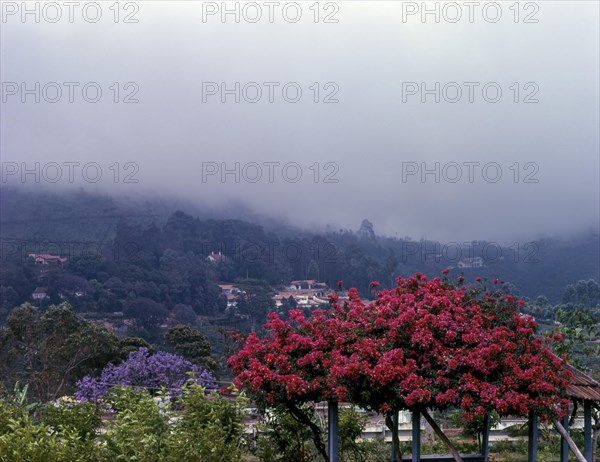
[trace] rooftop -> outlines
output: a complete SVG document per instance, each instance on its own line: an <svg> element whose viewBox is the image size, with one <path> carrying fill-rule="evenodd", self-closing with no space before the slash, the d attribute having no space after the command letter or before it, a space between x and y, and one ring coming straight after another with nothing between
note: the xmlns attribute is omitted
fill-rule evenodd
<svg viewBox="0 0 600 462"><path fill-rule="evenodd" d="M593 401L600 401L600 383L581 371L570 365L567 365L567 368L573 375L567 388L566 392L569 397Z"/></svg>

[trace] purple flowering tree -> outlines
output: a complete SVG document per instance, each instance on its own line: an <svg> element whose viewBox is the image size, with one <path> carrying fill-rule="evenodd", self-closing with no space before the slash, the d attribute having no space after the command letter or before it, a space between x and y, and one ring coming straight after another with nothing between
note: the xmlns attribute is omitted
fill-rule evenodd
<svg viewBox="0 0 600 462"><path fill-rule="evenodd" d="M115 366L111 363L104 367L99 377L86 376L76 383L76 390L75 397L79 400L96 402L100 399L112 388L116 386L129 386L135 388L144 388L157 391L164 387L172 395L177 395L181 393L181 386L194 377L198 384L209 390L216 390L218 387L212 374L177 355L165 352L150 354L147 348L140 348L139 350L131 352L127 360Z"/></svg>

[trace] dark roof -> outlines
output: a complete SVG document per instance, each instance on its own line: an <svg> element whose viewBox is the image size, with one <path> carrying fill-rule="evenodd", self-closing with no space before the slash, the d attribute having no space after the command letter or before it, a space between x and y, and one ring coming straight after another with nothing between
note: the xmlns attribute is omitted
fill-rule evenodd
<svg viewBox="0 0 600 462"><path fill-rule="evenodd" d="M600 383L581 371L570 365L566 365L567 369L573 374L567 387L566 394L572 398L595 401L600 401Z"/></svg>

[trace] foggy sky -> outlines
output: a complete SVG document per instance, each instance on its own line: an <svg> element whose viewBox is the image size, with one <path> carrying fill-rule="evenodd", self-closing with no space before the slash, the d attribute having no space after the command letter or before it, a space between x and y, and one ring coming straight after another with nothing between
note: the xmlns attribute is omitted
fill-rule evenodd
<svg viewBox="0 0 600 462"><path fill-rule="evenodd" d="M462 1L463 17L456 23L415 15L401 18L409 2L341 1L333 23L313 21L312 2L300 2L302 19L288 24L276 10L273 24L264 18L255 24L229 16L223 24L218 14L202 20L203 2L140 1L135 23L114 23L109 2L102 3L102 20L88 24L76 10L72 25L64 16L58 23L22 21L17 13L1 24L1 81L27 84L57 82L98 82L104 93L96 104L84 102L78 89L71 104L65 89L58 103L21 101L21 95L4 95L1 118L1 150L4 175L8 164L62 164L62 179L56 183L26 177L26 184L53 189L83 187L128 196L178 197L206 204L244 203L258 213L285 219L304 228L331 226L356 229L364 217L373 222L379 234L450 240L488 239L502 242L599 228L599 45L598 2L540 1L535 23L523 23L524 9L516 24L508 2L501 2L503 17L496 23L486 22L478 9L471 24ZM257 103L207 96L203 103L203 82L234 84L261 83L263 96ZM403 95L403 82L426 82L429 88L457 81L463 91L462 99L456 103ZM263 168L259 182L209 175L203 180L203 164L234 169L236 161L249 177L254 177L253 161ZM68 182L65 162L98 163L103 176L96 184L85 180L76 166L74 184ZM419 174L402 177L403 168L433 168L438 161L448 177L455 178L454 162L461 166L462 178L454 183L428 174L423 183ZM139 104L113 103L112 83L135 82ZM288 82L296 82L303 90L301 101L292 104L283 100L281 89ZM498 103L485 102L480 89L491 81L504 92ZM303 168L299 182L285 180L281 166L291 163ZM336 87L338 103L314 103L313 82L318 82L320 101ZM133 177L139 183L123 183L127 161L140 167ZM491 177L499 165L503 176L496 183L485 179L481 168L489 163ZM271 104L263 82L279 82ZM20 174L4 177L2 185L21 183ZM464 82L474 82L474 101L470 103ZM110 166L119 161L120 177L116 185ZM471 183L466 162L478 162ZM536 89L537 104L521 102ZM514 103L513 83L519 82L519 103ZM324 183L324 176L333 172L337 183ZM319 181L315 183L314 162L319 162ZM273 165L273 183L269 182L269 165ZM515 162L521 172L515 184ZM128 91L120 87L120 100Z"/></svg>

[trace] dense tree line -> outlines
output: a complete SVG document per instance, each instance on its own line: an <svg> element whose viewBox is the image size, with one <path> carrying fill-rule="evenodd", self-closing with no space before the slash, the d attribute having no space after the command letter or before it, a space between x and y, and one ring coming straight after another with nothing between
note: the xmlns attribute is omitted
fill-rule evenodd
<svg viewBox="0 0 600 462"><path fill-rule="evenodd" d="M108 364L118 365L140 349L152 354L154 348L143 339L135 337L119 337L102 326L75 313L69 304L52 305L45 310L26 303L11 311L4 325L0 327L0 389L12 389L16 383L28 384L30 394L39 402L45 402L73 392L76 381L87 375L94 376ZM209 344L199 331L189 326L179 325L166 330L164 348L171 351L180 358L201 369L216 372L217 364Z"/></svg>
<svg viewBox="0 0 600 462"><path fill-rule="evenodd" d="M11 308L30 299L37 286L48 287L48 299L38 303L46 306L67 300L80 312L123 312L126 317L134 319L142 335L151 338L157 333L152 330L161 325L172 312L184 323L195 315L212 316L224 313L227 302L216 282L235 282L239 285L252 286L240 302L240 313L254 316L254 310L261 320L272 305L269 294L271 287L283 287L292 280L309 278L323 280L333 286L340 278L368 292L367 281L395 269L390 266L384 270L373 258L366 256L356 242L339 247L321 237L281 238L259 226L237 220L203 221L181 212L175 212L163 226L119 224L110 245L98 246L99 251L70 255L64 266L45 266L37 264L21 252L6 256L6 261L0 273L0 314L4 319ZM339 235L340 242L347 240L345 235Z"/></svg>
<svg viewBox="0 0 600 462"><path fill-rule="evenodd" d="M11 309L25 302L33 303L32 294L36 287L48 287L48 298L34 303L41 308L68 301L79 312L106 314L123 313L123 317L135 321L127 333L155 342L160 340L164 323L194 324L199 317L218 318L234 316L259 325L264 321L266 312L274 307L270 298L274 289L282 288L297 279L316 279L334 288L341 279L346 287L356 287L362 296L370 297L369 281L380 280L383 287L392 287L396 277L421 272L431 276L448 267L456 268L461 259L482 255L484 267L461 269L467 279L476 274L511 281L513 292L532 299L542 293L547 299L539 299L538 311L551 310L559 303L575 307L576 299L590 307L598 305L598 289L595 281L573 284L579 280L598 279L598 237L594 235L568 242L545 239L531 243L503 247L483 241L444 244L432 241L378 236L373 225L365 219L357 232L344 229L313 233L283 226L264 226L240 220L200 217L179 211L167 214L168 205L150 204L157 213L149 218L147 205L120 204L112 199L89 195L41 197L2 190L2 264L0 268L0 322L4 322ZM247 287L236 308L227 310L227 302L217 282L234 283ZM64 254L69 259L63 266L40 266L26 255L36 253ZM68 216L71 209L76 213L91 215L88 221L54 216ZM15 219L29 216L33 211L38 220ZM287 300L284 309L294 306Z"/></svg>

